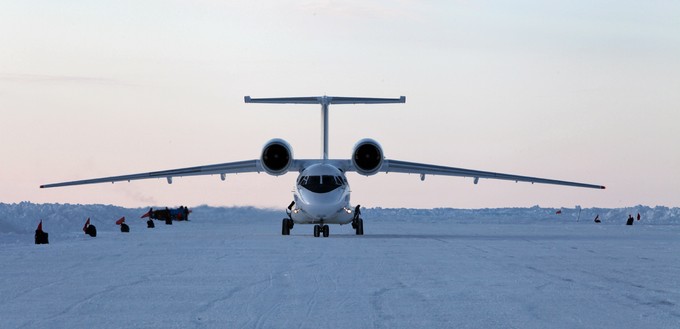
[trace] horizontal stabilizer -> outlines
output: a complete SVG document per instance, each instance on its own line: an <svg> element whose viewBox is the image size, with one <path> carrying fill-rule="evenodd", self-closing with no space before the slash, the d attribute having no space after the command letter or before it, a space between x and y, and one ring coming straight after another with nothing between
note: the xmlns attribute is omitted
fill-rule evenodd
<svg viewBox="0 0 680 329"><path fill-rule="evenodd" d="M376 98L354 97L323 96L301 97L262 98L252 98L249 96L244 96L245 103L258 103L281 104L320 104L324 105L335 104L376 104L399 103L406 103L406 97L402 96L398 98Z"/></svg>

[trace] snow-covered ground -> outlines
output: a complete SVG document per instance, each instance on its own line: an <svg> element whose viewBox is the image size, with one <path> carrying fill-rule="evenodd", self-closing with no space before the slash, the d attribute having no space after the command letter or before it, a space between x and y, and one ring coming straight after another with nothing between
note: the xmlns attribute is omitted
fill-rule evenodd
<svg viewBox="0 0 680 329"><path fill-rule="evenodd" d="M139 216L146 210L97 206L77 207L66 216L64 206L53 205L46 211L43 206L35 213L63 211L61 216L45 217L44 230L50 233L50 245L32 245L32 233L10 219L23 217L22 210L0 212L0 328L640 328L680 328L680 226L646 218L632 226L622 225L626 218L597 225L590 218L576 222L567 217L550 220L519 218L515 221L487 219L449 218L436 212L365 210L365 236L355 236L350 226L331 226L330 238L313 238L311 226L296 225L291 236L280 236L280 212L247 208L234 210L195 209L190 222L156 223L156 229L148 229ZM82 234L83 212L91 213L99 234L95 239ZM112 222L126 214L131 233L120 233ZM25 204L24 213L38 206ZM30 221L30 230L36 226L39 218Z"/></svg>

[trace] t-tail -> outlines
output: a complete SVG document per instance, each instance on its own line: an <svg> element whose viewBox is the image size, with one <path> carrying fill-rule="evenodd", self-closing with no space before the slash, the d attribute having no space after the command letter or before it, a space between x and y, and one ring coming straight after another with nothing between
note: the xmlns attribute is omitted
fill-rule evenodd
<svg viewBox="0 0 680 329"><path fill-rule="evenodd" d="M374 98L352 97L321 96L303 97L262 98L252 98L246 95L244 99L246 103L292 104L321 104L321 117L322 155L322 159L328 160L328 141L329 121L328 116L329 105L334 104L375 104L402 103L406 103L406 97L402 96L398 98Z"/></svg>

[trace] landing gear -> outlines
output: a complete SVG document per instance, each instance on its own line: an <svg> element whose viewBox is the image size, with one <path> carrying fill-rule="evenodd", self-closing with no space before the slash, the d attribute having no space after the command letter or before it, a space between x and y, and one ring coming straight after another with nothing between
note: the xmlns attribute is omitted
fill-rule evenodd
<svg viewBox="0 0 680 329"><path fill-rule="evenodd" d="M290 235L290 230L294 227L294 223L292 219L287 218L283 218L285 219L282 219L282 235Z"/></svg>
<svg viewBox="0 0 680 329"><path fill-rule="evenodd" d="M289 219L285 218L283 219L282 220L282 235L289 235L290 233L290 228L288 226L288 220Z"/></svg>
<svg viewBox="0 0 680 329"><path fill-rule="evenodd" d="M357 218L353 220L352 225L356 232L356 235L364 235L363 223L363 219L359 218Z"/></svg>
<svg viewBox="0 0 680 329"><path fill-rule="evenodd" d="M364 234L363 225L363 219L359 217L361 213L360 209L360 205L357 205L355 209L354 218L352 222L352 228L354 228L356 232L356 235L362 235Z"/></svg>
<svg viewBox="0 0 680 329"><path fill-rule="evenodd" d="M323 236L324 237L329 237L329 226L327 225L318 225L318 224L314 226L314 237L320 237L322 234Z"/></svg>
<svg viewBox="0 0 680 329"><path fill-rule="evenodd" d="M294 226L294 222L291 215L293 206L294 206L295 202L294 201L287 207L286 212L289 218L283 218L282 221L282 235L290 235L290 231Z"/></svg>

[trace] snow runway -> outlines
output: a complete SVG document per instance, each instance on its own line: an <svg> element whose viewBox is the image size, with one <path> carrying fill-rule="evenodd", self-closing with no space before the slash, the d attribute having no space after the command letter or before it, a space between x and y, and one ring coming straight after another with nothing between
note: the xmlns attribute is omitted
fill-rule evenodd
<svg viewBox="0 0 680 329"><path fill-rule="evenodd" d="M355 236L350 226L331 226L330 238L313 238L311 225L296 225L289 237L280 236L280 220L208 220L197 215L190 221L167 226L158 221L156 229L146 229L143 220L130 222L131 234L103 229L95 239L76 232L57 239L50 235L50 245L5 244L0 252L0 328L122 328L549 328L676 328L680 326L680 234L674 225L596 225L589 223L555 223L505 224L456 220L365 220L366 236Z"/></svg>

